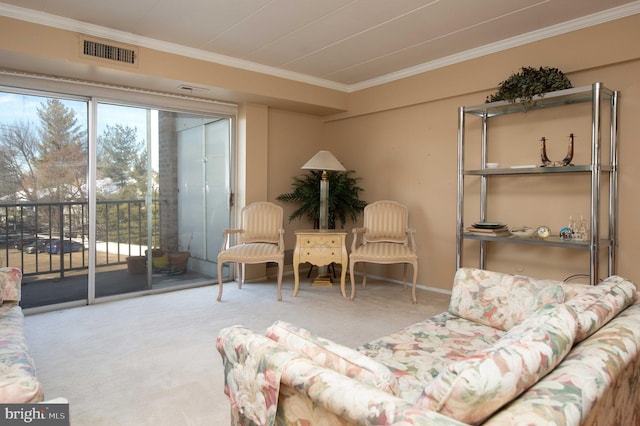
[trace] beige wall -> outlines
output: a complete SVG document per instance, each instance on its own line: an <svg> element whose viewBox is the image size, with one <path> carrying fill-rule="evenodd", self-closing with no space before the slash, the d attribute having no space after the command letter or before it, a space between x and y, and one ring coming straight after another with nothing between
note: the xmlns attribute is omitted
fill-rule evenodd
<svg viewBox="0 0 640 426"><path fill-rule="evenodd" d="M87 37L81 33L59 29L0 16L0 68L6 68L119 85L125 85L190 95L186 92L177 90L179 85L184 84L209 89L207 95L215 99L243 103L262 103L321 114L333 113L346 110L348 95L341 91L316 86L256 72L234 68L207 61L167 53L144 47L139 47L137 65L132 65L86 57L81 54L81 41Z"/></svg>
<svg viewBox="0 0 640 426"><path fill-rule="evenodd" d="M291 192L292 177L303 174L301 168L303 164L320 150L326 148L323 136L323 122L321 117L276 109L269 109L269 165L268 200L274 200L280 194ZM286 230L285 237L285 245L289 252L292 252L295 245L295 229L306 229L313 228L312 224L302 220L288 221L288 218L297 206L280 203L284 209Z"/></svg>
<svg viewBox="0 0 640 426"><path fill-rule="evenodd" d="M365 190L362 197L368 202L389 198L409 205L412 226L418 230L417 240L420 256L419 283L448 290L455 270L456 167L457 155L457 110L459 106L481 104L495 89L495 85L523 66L555 66L566 72L575 87L601 81L609 88L621 91L619 125L620 143L618 274L640 283L640 275L634 267L634 261L640 254L638 218L640 209L636 182L640 179L640 163L635 140L640 131L640 125L634 117L640 117L640 48L624 41L640 37L640 15L491 55L352 94L349 99L349 111L326 118L320 141L308 146L301 145L294 134L301 133L319 134L315 119L302 115L270 110L270 198L285 191L289 176L301 173L296 167L305 161L319 148L331 150L348 168L356 171ZM545 178L518 178L499 181L490 188L503 195L491 199L489 216L512 225L548 226L556 233L567 223L570 215L576 220L589 214L589 176ZM589 163L591 114L588 104L558 109L497 120L490 129L497 144L490 153L490 160L511 164L539 164L539 137L548 137L550 157L560 159L565 154L569 133L576 133L575 163ZM490 249L488 267L503 271L563 280L573 274L589 274L589 252L516 245L502 245ZM464 247L463 265L477 267L477 242L468 242ZM467 223L478 220L479 209L476 196L466 202L465 219ZM402 270L396 267L376 268L377 273L400 279ZM287 224L287 245L293 247L293 232L304 224ZM606 259L602 259L600 275L606 274ZM473 181L467 178L469 192L474 189ZM474 134L469 130L468 143L472 144ZM280 161L279 155L287 156L286 164ZM466 156L476 159L472 152Z"/></svg>
<svg viewBox="0 0 640 426"><path fill-rule="evenodd" d="M490 88L523 66L555 66L567 72L575 87L600 81L610 88L621 92L620 105L619 241L618 274L640 282L640 275L633 262L640 255L638 181L640 177L640 165L637 139L640 134L640 52L636 44L627 42L640 36L640 15L502 52L354 94L350 98L350 110L326 121L325 138L327 146L362 177L366 201L389 198L408 204L411 214L411 225L418 230L417 240L420 253L419 283L449 290L455 265L456 169L457 147L457 107L480 104L496 89ZM588 214L588 178L571 178L546 177L527 181L523 178L501 180L494 187L506 195L494 199L490 207L490 219L504 221L512 225L550 226L555 233L568 222L569 214L575 219ZM549 138L550 155L559 159L565 154L568 133L576 132L576 161L589 162L590 112L587 105L507 118L490 128L491 134L502 145L490 152L490 160L512 164L539 164L539 138L545 135ZM514 245L504 245L490 251L488 267L507 272L560 279L589 272L588 252ZM477 242L465 245L464 265L477 267ZM479 206L467 202L465 218L467 223L478 220Z"/></svg>
<svg viewBox="0 0 640 426"><path fill-rule="evenodd" d="M575 87L599 81L620 92L620 226L618 273L640 283L634 261L640 255L638 182L640 171L637 138L640 133L640 44L634 42L640 37L640 14L631 17L589 28L349 94L146 49L140 51L141 64L135 69L90 62L78 57L79 34L0 17L0 67L158 90L174 87L181 81L208 87L221 99L241 104L238 123L240 188L239 197L247 201L264 197L271 200L290 189L291 177L301 173L300 166L320 149L330 149L344 164L362 178L363 198L369 202L387 197L409 205L412 226L417 229L420 260L419 283L448 290L455 270L455 247L457 107L482 103L499 82L523 66L555 66L567 73ZM499 188L506 196L497 198L491 214L513 225L549 225L555 232L573 215L586 214L580 183L571 178L568 183L554 178L530 182L518 180L501 182ZM515 131L513 123L499 122L492 129L501 150L492 152L496 161L525 164L537 163L537 141L543 134L550 138L550 154L556 158L564 149L566 135L573 130L577 135L576 158L585 157L583 112L562 110L538 117L533 114L518 119L523 127ZM564 250L540 250L515 245L492 251L489 266L499 270L556 278L589 271L583 253ZM286 223L286 245L293 248L295 229L311 225L297 222ZM399 268L392 267L374 271L399 279ZM476 259L468 253L464 263L471 266ZM473 221L474 210L467 209L467 220ZM284 206L287 216L294 206Z"/></svg>

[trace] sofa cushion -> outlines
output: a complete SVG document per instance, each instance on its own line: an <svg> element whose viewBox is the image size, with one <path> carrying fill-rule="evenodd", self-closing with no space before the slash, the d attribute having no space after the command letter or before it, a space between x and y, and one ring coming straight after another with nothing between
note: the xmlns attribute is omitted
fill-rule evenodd
<svg viewBox="0 0 640 426"><path fill-rule="evenodd" d="M566 304L572 308L576 313L578 321L578 328L576 338L576 343L586 339L614 317L633 303L636 296L636 288L634 284L618 276L612 276L595 286L591 286L585 291L568 300Z"/></svg>
<svg viewBox="0 0 640 426"><path fill-rule="evenodd" d="M41 383L37 380L35 364L29 352L24 330L24 318L21 308L15 303L5 303L0 308L0 390L0 402L5 403L19 403L19 404L40 402L43 398L43 391Z"/></svg>
<svg viewBox="0 0 640 426"><path fill-rule="evenodd" d="M418 403L422 407L433 410L467 423L477 424L488 418L491 414L529 388L550 371L569 353L573 344L577 325L577 320L573 310L562 304L547 309L539 315L531 317L514 327L499 340L494 346L470 355L467 359L450 364L426 387Z"/></svg>
<svg viewBox="0 0 640 426"><path fill-rule="evenodd" d="M16 267L2 267L0 270L0 303L5 302L19 302L21 298L21 289L22 271Z"/></svg>
<svg viewBox="0 0 640 426"><path fill-rule="evenodd" d="M332 369L344 375L394 395L398 395L398 385L395 377L387 367L355 350L338 344L332 341L313 334L307 330L282 321L277 321L267 329L267 337L277 342L282 346L291 351L303 354L321 366Z"/></svg>
<svg viewBox="0 0 640 426"><path fill-rule="evenodd" d="M530 317L548 305L556 305L564 301L564 290L560 282L551 280L538 280L527 277L507 274L471 268L460 268L455 274L449 310L452 314L466 319L506 331Z"/></svg>
<svg viewBox="0 0 640 426"><path fill-rule="evenodd" d="M376 339L357 348L358 352L374 359L389 368L398 382L399 397L413 404L420 398L426 385L432 382L443 369L451 363L465 359L469 353L474 353L494 345L506 332L476 322L465 320L446 311L408 326L398 332Z"/></svg>

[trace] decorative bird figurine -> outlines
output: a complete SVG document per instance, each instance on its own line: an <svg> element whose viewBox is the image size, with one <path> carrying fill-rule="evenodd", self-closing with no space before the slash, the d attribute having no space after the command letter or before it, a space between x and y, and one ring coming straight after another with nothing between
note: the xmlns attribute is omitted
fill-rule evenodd
<svg viewBox="0 0 640 426"><path fill-rule="evenodd" d="M571 165L571 163L574 153L574 135L572 132L569 137L569 143L567 153L565 157L562 161L562 165L565 166Z"/></svg>
<svg viewBox="0 0 640 426"><path fill-rule="evenodd" d="M542 162L541 167L545 167L566 166L570 165L573 158L574 152L574 135L572 132L569 137L569 142L568 146L567 153L562 161L551 161L548 157L546 150L546 137L543 136L540 140L541 144L540 150L541 162Z"/></svg>
<svg viewBox="0 0 640 426"><path fill-rule="evenodd" d="M549 159L547 155L546 148L546 137L543 136L540 140L541 142L540 154L542 163L541 167L546 167L551 165L552 163Z"/></svg>

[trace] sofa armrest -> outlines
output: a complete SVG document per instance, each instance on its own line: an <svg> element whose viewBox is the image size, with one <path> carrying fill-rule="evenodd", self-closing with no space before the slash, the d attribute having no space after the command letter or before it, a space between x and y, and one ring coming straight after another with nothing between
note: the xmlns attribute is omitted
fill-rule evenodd
<svg viewBox="0 0 640 426"><path fill-rule="evenodd" d="M305 356L288 351L267 337L240 326L224 328L217 337L216 346L222 357L225 368L225 393L230 397L232 424L293 424L300 423L316 424L321 420L333 419L338 424L350 423L380 425L402 422L407 425L416 424L443 425L465 425L444 415L418 407L386 392L367 385L330 369L319 366Z"/></svg>
<svg viewBox="0 0 640 426"><path fill-rule="evenodd" d="M411 424L438 425L465 425L465 424L436 412L419 407L400 398L329 369L317 365L307 358L297 358L290 361L284 369L282 375L283 387L295 390L295 394L284 395L279 404L278 417L284 419L283 424L317 424L334 416L334 422L327 420L327 424L338 424L340 419L351 423L368 425Z"/></svg>
<svg viewBox="0 0 640 426"><path fill-rule="evenodd" d="M22 271L16 267L2 267L0 270L0 303L5 302L19 302L21 299L21 291Z"/></svg>
<svg viewBox="0 0 640 426"><path fill-rule="evenodd" d="M305 329L283 321L277 321L267 329L266 336L288 350L304 355L320 366L328 368L346 376L356 379L366 384L385 391L395 395L399 393L398 384L396 379L388 367L369 357L353 349L341 345L328 339L319 336Z"/></svg>
<svg viewBox="0 0 640 426"><path fill-rule="evenodd" d="M640 416L640 389L637 385L637 379L640 375L640 301L637 302L619 314L599 330L585 340L575 346L565 359L549 374L487 421L484 425L525 424L559 424L569 426L590 425L639 424Z"/></svg>
<svg viewBox="0 0 640 426"><path fill-rule="evenodd" d="M222 357L224 368L225 394L229 397L231 405L232 424L248 424L271 425L275 423L275 418L282 371L287 362L298 355L282 349L277 343L242 326L232 326L221 330L216 340L216 347Z"/></svg>

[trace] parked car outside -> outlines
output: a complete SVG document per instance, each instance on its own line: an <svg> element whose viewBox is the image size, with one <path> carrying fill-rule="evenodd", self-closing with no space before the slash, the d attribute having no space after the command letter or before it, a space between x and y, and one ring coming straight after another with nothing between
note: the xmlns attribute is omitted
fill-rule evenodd
<svg viewBox="0 0 640 426"><path fill-rule="evenodd" d="M25 245L22 248L23 253L34 254L37 252L40 253L45 251L45 246L51 241L48 239L39 239L37 240Z"/></svg>
<svg viewBox="0 0 640 426"><path fill-rule="evenodd" d="M19 240L15 242L14 247L15 249L19 250L23 250L24 247L35 242L37 238L33 237L26 237L24 238Z"/></svg>
<svg viewBox="0 0 640 426"><path fill-rule="evenodd" d="M63 253L84 251L85 248L84 245L75 241L64 240L62 243L62 251ZM60 240L53 240L44 246L44 251L52 254L56 254L60 252L61 246Z"/></svg>

